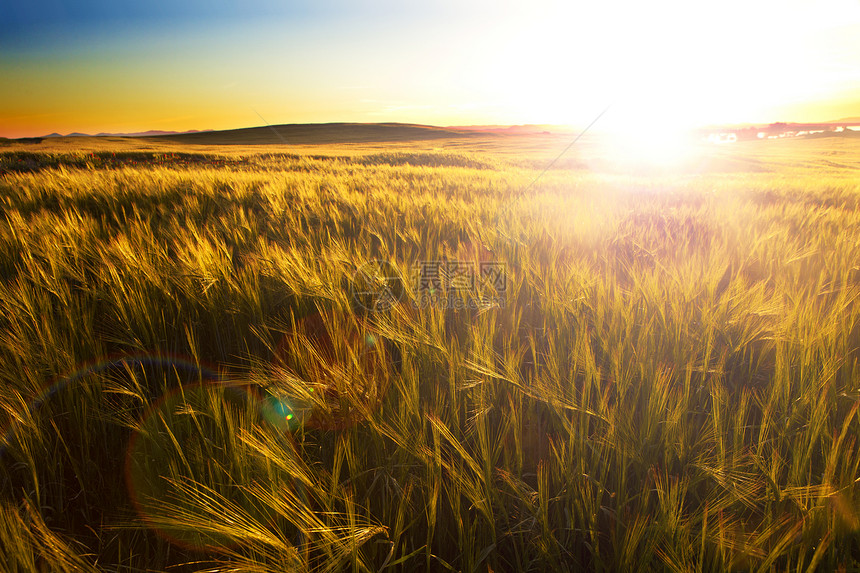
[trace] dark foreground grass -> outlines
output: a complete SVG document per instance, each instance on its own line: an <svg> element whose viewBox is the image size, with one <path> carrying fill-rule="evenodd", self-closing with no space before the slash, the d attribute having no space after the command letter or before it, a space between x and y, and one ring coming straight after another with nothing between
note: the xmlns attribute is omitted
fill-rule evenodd
<svg viewBox="0 0 860 573"><path fill-rule="evenodd" d="M313 154L108 151L3 154L0 193L0 561L9 571L292 571L317 570L596 571L849 570L860 566L858 452L860 388L860 190L850 148L840 167L820 163L826 141L745 146L733 165L755 164L755 168L678 174L552 169L537 182L525 158L502 154L393 150L341 156L335 150ZM422 306L421 262L458 261L478 274L471 287L449 292L449 309L440 301ZM369 262L384 261L394 278L368 284ZM501 264L505 281L480 281L480 262ZM380 304L379 287L390 287L397 304Z"/></svg>

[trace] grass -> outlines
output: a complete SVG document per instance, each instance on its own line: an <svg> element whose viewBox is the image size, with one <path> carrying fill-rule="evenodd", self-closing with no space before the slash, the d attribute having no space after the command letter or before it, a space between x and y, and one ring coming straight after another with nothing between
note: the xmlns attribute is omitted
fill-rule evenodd
<svg viewBox="0 0 860 573"><path fill-rule="evenodd" d="M858 565L860 434L860 193L857 142L841 138L745 143L710 151L697 163L665 170L626 166L583 148L534 181L555 150L553 139L520 139L494 139L373 146L313 146L291 150L131 142L18 144L0 153L0 498L0 559L10 571L377 571L381 570L526 571L772 571L855 570ZM415 267L422 261L500 262L505 270L504 292L480 279L455 308L422 304ZM398 304L376 309L359 272L375 259L393 264Z"/></svg>

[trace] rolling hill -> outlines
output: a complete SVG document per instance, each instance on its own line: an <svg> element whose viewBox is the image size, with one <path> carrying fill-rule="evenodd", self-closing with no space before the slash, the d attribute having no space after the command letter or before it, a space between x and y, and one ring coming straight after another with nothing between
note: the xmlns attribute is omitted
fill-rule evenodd
<svg viewBox="0 0 860 573"><path fill-rule="evenodd" d="M324 124L288 124L237 129L229 130L154 136L145 138L192 144L231 145L229 144L248 145L294 144L298 145L319 144L391 142L476 137L483 134L463 130L420 125L393 123L362 124L358 123L326 123Z"/></svg>

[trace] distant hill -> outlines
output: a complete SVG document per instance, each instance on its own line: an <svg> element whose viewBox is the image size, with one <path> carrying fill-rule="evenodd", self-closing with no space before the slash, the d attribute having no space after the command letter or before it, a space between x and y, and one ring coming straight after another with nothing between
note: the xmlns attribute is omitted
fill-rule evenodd
<svg viewBox="0 0 860 573"><path fill-rule="evenodd" d="M138 137L164 135L182 134L189 133L200 133L200 130L191 130L183 132L155 130L150 130L144 132L122 133L109 133L103 132L93 135L79 132L75 132L64 135L55 132L41 137L46 138L69 137ZM211 130L202 130L205 131L213 131Z"/></svg>
<svg viewBox="0 0 860 573"><path fill-rule="evenodd" d="M351 143L391 142L473 137L482 134L455 128L445 128L422 125L394 123L325 123L323 124L289 124L205 132L150 136L155 139L193 144L229 145L282 144L301 145Z"/></svg>
<svg viewBox="0 0 860 573"><path fill-rule="evenodd" d="M477 125L455 126L445 128L450 129L466 131L475 131L485 133L498 133L524 135L555 133L561 131L569 131L569 128L552 125L541 125L528 124L524 125Z"/></svg>
<svg viewBox="0 0 860 573"><path fill-rule="evenodd" d="M73 137L91 137L91 135L89 134L78 132L72 132L65 135L55 132L47 135L41 137L44 138L50 138Z"/></svg>

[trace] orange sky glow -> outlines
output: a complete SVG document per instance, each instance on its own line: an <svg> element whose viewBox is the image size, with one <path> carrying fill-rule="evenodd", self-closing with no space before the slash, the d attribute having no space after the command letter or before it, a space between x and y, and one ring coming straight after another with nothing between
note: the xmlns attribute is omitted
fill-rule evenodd
<svg viewBox="0 0 860 573"><path fill-rule="evenodd" d="M316 122L401 122L440 125L503 124L585 124L611 104L611 109L601 121L604 127L653 124L683 127L722 123L817 122L860 116L860 2L853 0L797 1L729 1L705 5L671 0L644 3L618 0L600 3L445 1L419 7L390 1L250 2L171 3L160 0L132 9L94 0L70 4L42 0L13 8L0 29L0 137L20 137L73 132L130 132L150 130L226 129L267 124Z"/></svg>

